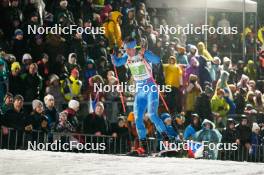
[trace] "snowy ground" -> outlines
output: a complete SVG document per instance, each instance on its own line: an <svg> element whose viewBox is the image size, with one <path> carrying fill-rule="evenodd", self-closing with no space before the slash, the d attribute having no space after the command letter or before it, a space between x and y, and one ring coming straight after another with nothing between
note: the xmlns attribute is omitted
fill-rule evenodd
<svg viewBox="0 0 264 175"><path fill-rule="evenodd" d="M252 175L259 175L264 174L264 164L257 163L237 162L223 161L203 160L168 158L141 158L122 156L92 154L72 153L64 153L40 151L18 151L0 150L0 174L15 174L24 175L32 174L36 175L41 174L61 174L66 175L70 174L79 175L85 174L92 175L102 175L100 174L114 175L121 174L119 175L135 174L139 175L144 174L162 175L167 174L175 174L179 175L183 174L190 175L199 174L203 175L210 174L216 174L223 175L227 174Z"/></svg>

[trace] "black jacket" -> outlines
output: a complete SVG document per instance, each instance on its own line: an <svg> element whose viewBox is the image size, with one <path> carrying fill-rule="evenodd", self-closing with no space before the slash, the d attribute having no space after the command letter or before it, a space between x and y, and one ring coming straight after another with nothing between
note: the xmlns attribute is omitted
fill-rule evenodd
<svg viewBox="0 0 264 175"><path fill-rule="evenodd" d="M52 129L56 126L55 125L59 120L59 116L58 112L55 107L51 109L45 108L45 114L47 117L48 121L48 125L50 129Z"/></svg>
<svg viewBox="0 0 264 175"><path fill-rule="evenodd" d="M195 106L195 110L199 116L200 116L202 120L205 119L209 119L207 120L213 121L212 114L211 106L210 101L210 99L204 92L199 95L201 96L198 96L196 102Z"/></svg>
<svg viewBox="0 0 264 175"><path fill-rule="evenodd" d="M24 91L24 85L22 79L20 75L14 76L13 77L12 73L10 73L9 78L9 92L13 94L13 95L22 94Z"/></svg>
<svg viewBox="0 0 264 175"><path fill-rule="evenodd" d="M225 129L224 131L223 129L222 136L222 141L220 142L225 143L235 143L238 138L239 138L239 134L237 130Z"/></svg>
<svg viewBox="0 0 264 175"><path fill-rule="evenodd" d="M33 128L33 130L45 131L48 130L48 121L47 117L45 115L36 113L32 113L32 114L26 117L25 121L25 125L27 126L31 124ZM46 121L47 123L46 127L42 127L41 124L44 121Z"/></svg>
<svg viewBox="0 0 264 175"><path fill-rule="evenodd" d="M239 138L242 145L246 143L250 143L251 141L251 132L252 134L251 129L249 126L242 126L240 123L236 128L239 134Z"/></svg>
<svg viewBox="0 0 264 175"><path fill-rule="evenodd" d="M25 101L31 101L35 99L39 98L40 92L42 89L42 78L41 76L36 74L36 75L27 74L26 73L25 78L23 82L25 87L24 98L25 96Z"/></svg>
<svg viewBox="0 0 264 175"><path fill-rule="evenodd" d="M95 134L97 132L101 132L103 134L107 134L107 129L106 124L103 118L104 117L99 116L95 114L90 114L84 119L83 124L84 133L89 134Z"/></svg>
<svg viewBox="0 0 264 175"><path fill-rule="evenodd" d="M15 111L12 107L11 109L7 110L7 112L2 116L0 120L1 125L5 126L6 127L22 130L24 130L25 123L25 119L26 115L22 109L20 112Z"/></svg>
<svg viewBox="0 0 264 175"><path fill-rule="evenodd" d="M17 61L22 62L22 58L24 53L28 52L30 50L27 47L27 45L25 41L23 40L19 40L15 39L13 42L12 53L14 53L15 56Z"/></svg>

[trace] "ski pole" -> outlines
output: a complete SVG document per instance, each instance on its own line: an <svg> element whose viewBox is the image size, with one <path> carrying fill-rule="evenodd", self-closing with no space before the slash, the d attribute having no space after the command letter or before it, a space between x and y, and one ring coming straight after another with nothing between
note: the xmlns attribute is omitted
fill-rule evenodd
<svg viewBox="0 0 264 175"><path fill-rule="evenodd" d="M126 113L126 110L124 102L124 98L122 94L123 93L119 91L120 99L122 104L123 112ZM115 65L114 62L113 58L112 57L112 61L114 69L115 74L117 79L118 86L119 88L120 82L118 76L117 70Z"/></svg>

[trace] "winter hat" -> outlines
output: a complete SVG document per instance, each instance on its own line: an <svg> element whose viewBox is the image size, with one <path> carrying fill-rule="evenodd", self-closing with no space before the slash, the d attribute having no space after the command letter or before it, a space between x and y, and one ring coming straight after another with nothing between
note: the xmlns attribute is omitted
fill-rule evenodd
<svg viewBox="0 0 264 175"><path fill-rule="evenodd" d="M17 69L21 69L21 67L19 63L20 62L13 62L11 66L11 71L15 71Z"/></svg>
<svg viewBox="0 0 264 175"><path fill-rule="evenodd" d="M224 57L223 59L223 63L230 62L231 62L231 59L227 57Z"/></svg>
<svg viewBox="0 0 264 175"><path fill-rule="evenodd" d="M80 105L80 103L76 100L70 100L68 104L68 107L72 109L78 109Z"/></svg>
<svg viewBox="0 0 264 175"><path fill-rule="evenodd" d="M249 80L249 77L247 75L243 74L242 73L241 79L242 81L247 80Z"/></svg>
<svg viewBox="0 0 264 175"><path fill-rule="evenodd" d="M218 57L214 57L212 62L215 64L220 65L221 63L221 59Z"/></svg>
<svg viewBox="0 0 264 175"><path fill-rule="evenodd" d="M258 124L254 122L252 126L252 132L256 133L258 131L256 130L260 130L260 128Z"/></svg>
<svg viewBox="0 0 264 175"><path fill-rule="evenodd" d="M60 2L60 6L67 6L68 5L68 1L66 0L61 0Z"/></svg>
<svg viewBox="0 0 264 175"><path fill-rule="evenodd" d="M133 7L127 9L127 13L130 12L135 12L135 8L131 8ZM125 3L129 3L129 1L125 1Z"/></svg>
<svg viewBox="0 0 264 175"><path fill-rule="evenodd" d="M243 65L244 63L244 61L243 60L239 60L238 63L239 65Z"/></svg>
<svg viewBox="0 0 264 175"><path fill-rule="evenodd" d="M72 64L76 64L77 58L77 57L76 53L70 53L68 57L68 63ZM76 60L73 59L74 57L75 59Z"/></svg>
<svg viewBox="0 0 264 175"><path fill-rule="evenodd" d="M197 47L194 45L190 45L190 51L194 52L197 51Z"/></svg>
<svg viewBox="0 0 264 175"><path fill-rule="evenodd" d="M228 118L227 121L227 126L231 124L232 122L235 126L236 122L233 118Z"/></svg>
<svg viewBox="0 0 264 175"><path fill-rule="evenodd" d="M123 116L119 116L118 119L118 121L122 121L120 120L125 121L125 117Z"/></svg>
<svg viewBox="0 0 264 175"><path fill-rule="evenodd" d="M20 29L16 29L14 33L15 36L19 35L23 35L23 31Z"/></svg>
<svg viewBox="0 0 264 175"><path fill-rule="evenodd" d="M67 117L68 116L68 112L67 111L63 111L59 113L59 121L61 121L62 117L66 116Z"/></svg>
<svg viewBox="0 0 264 175"><path fill-rule="evenodd" d="M199 119L200 118L198 114L196 113L192 113L191 115L192 119L197 118Z"/></svg>
<svg viewBox="0 0 264 175"><path fill-rule="evenodd" d="M29 53L25 53L22 58L22 63L25 63L26 60L32 60L32 58L30 54Z"/></svg>
<svg viewBox="0 0 264 175"><path fill-rule="evenodd" d="M49 99L50 100L54 100L54 96L53 96L49 94L44 97L44 102L47 107L48 104Z"/></svg>
<svg viewBox="0 0 264 175"><path fill-rule="evenodd" d="M51 84L56 81L60 79L59 78L56 74L52 74L50 77L50 84Z"/></svg>
<svg viewBox="0 0 264 175"><path fill-rule="evenodd" d="M73 70L72 68L71 75L73 76L77 76L79 73L78 69L74 68Z"/></svg>
<svg viewBox="0 0 264 175"><path fill-rule="evenodd" d="M8 54L6 58L7 61L8 59L8 62L12 63L16 61L16 57L12 54Z"/></svg>
<svg viewBox="0 0 264 175"><path fill-rule="evenodd" d="M93 59L88 58L87 61L87 65L90 64L94 65L95 63Z"/></svg>
<svg viewBox="0 0 264 175"><path fill-rule="evenodd" d="M242 114L241 117L241 121L245 119L248 120L248 117L244 114Z"/></svg>
<svg viewBox="0 0 264 175"><path fill-rule="evenodd" d="M99 101L99 102L96 103L96 106L101 106L104 111L104 104L103 103Z"/></svg>
<svg viewBox="0 0 264 175"><path fill-rule="evenodd" d="M252 105L253 104L248 104L250 103L246 104L246 108L245 106L246 110L253 110L254 109Z"/></svg>
<svg viewBox="0 0 264 175"><path fill-rule="evenodd" d="M166 113L162 113L160 117L161 117L162 121L165 122L167 120L171 119L171 118L170 114Z"/></svg>
<svg viewBox="0 0 264 175"><path fill-rule="evenodd" d="M40 100L36 99L32 101L32 107L34 111L40 104L43 108L43 104Z"/></svg>

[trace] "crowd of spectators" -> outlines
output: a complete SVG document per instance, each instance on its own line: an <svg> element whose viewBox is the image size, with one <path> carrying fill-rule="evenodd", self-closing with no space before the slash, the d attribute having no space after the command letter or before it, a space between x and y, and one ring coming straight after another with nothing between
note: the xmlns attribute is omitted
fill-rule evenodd
<svg viewBox="0 0 264 175"><path fill-rule="evenodd" d="M172 136L184 140L195 138L196 132L203 133L196 139L200 141L207 138L202 131L208 129L225 128L217 139L223 142L237 143L251 150L253 145L261 145L264 141L264 94L263 70L264 66L263 34L264 28L260 26L258 32L253 30L252 26L248 26L245 34L246 38L247 50L246 58L240 58L235 61L229 58L218 45L217 41L226 40L218 36L209 36L208 44L185 36L160 35L156 28L158 24L165 25L169 23L165 16L158 16L158 9L148 9L143 0L117 0L113 1L73 0L2 0L0 6L0 46L1 50L0 65L0 97L2 134L8 134L7 128L22 130L28 133L37 130L45 132L53 131L91 134L96 136L105 135L111 135L115 137L137 138L133 113L128 103L129 99L133 101L133 93L124 93L128 112L123 112L119 92L106 93L93 91L95 84L111 85L123 82L133 83L130 74L125 66L119 67L115 72L111 60L111 52L116 49L122 52L122 43L128 38L134 38L140 46L143 42L148 49L161 58L160 64L152 65L153 75L159 85L171 85L172 91L163 94L169 109L169 115L161 115ZM63 26L76 25L82 27L100 27L105 26L106 34L81 33L65 34L28 34L27 25L35 26L51 27L56 24ZM146 114L144 121L147 129L148 136L156 136L155 129ZM161 114L167 112L161 102L159 112ZM258 48L256 53L253 49L252 43L257 43ZM225 14L221 16L222 23L227 21ZM86 112L80 113L81 108L87 108ZM209 138L213 143L215 138ZM254 36L258 34L258 39ZM34 134L30 137L35 138Z"/></svg>

